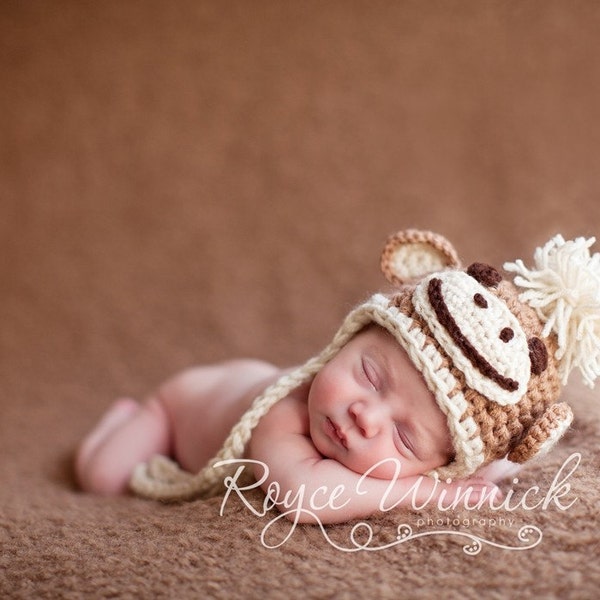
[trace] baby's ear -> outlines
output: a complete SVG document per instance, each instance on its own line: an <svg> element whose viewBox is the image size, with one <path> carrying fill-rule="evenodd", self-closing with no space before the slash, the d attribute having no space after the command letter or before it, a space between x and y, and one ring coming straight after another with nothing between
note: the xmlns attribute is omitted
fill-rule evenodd
<svg viewBox="0 0 600 600"><path fill-rule="evenodd" d="M386 243L381 256L381 268L387 280L394 285L399 285L422 277L428 274L449 269L460 268L461 264L453 245L444 236L427 231L421 231L412 229L399 232L389 237Z"/></svg>
<svg viewBox="0 0 600 600"><path fill-rule="evenodd" d="M534 422L518 445L509 453L508 458L511 462L522 463L529 460L534 457L544 455L554 446L571 424L573 418L573 414L569 406L565 403L561 402L552 405Z"/></svg>

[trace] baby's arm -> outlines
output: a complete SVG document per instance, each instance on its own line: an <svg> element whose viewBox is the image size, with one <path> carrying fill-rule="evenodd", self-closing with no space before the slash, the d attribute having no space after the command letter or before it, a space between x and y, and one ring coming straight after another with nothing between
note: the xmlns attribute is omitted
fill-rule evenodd
<svg viewBox="0 0 600 600"><path fill-rule="evenodd" d="M497 493L495 484L478 480L455 482L450 484L438 482L429 477L399 477L392 481L365 476L353 472L337 461L326 458L319 454L308 435L308 419L305 407L301 400L290 397L282 400L271 408L255 429L249 446L248 457L266 464L270 473L261 486L266 493L271 484L279 484L281 498L289 491L292 498L303 491L302 512L297 505L290 510L289 518L303 522L314 522L315 516L323 523L335 523L369 516L381 510L388 510L401 506L421 506L428 502L434 504L443 492L444 506L448 506L470 486L473 490L470 500L470 504L476 504L484 493ZM264 477L264 470L259 466L256 470L256 478Z"/></svg>

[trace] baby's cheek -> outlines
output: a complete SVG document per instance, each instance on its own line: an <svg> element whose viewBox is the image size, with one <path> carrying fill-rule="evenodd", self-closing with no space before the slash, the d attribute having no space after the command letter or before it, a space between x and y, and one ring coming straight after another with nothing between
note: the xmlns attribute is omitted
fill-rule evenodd
<svg viewBox="0 0 600 600"><path fill-rule="evenodd" d="M334 374L329 371L322 370L315 378L311 387L309 398L309 403L314 407L320 409L326 409L334 404L341 399L341 394Z"/></svg>

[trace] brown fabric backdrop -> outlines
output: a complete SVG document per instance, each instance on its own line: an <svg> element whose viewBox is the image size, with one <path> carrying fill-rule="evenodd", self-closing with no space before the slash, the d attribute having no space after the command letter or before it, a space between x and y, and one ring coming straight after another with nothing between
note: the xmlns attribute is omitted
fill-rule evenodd
<svg viewBox="0 0 600 600"><path fill-rule="evenodd" d="M129 497L107 500L79 493L70 470L73 447L114 398L122 393L141 398L166 377L187 365L235 356L256 356L284 365L300 362L324 346L348 309L382 283L377 262L383 239L398 228L417 227L437 230L453 240L466 262L477 259L493 263L524 256L559 230L567 237L600 233L600 5L592 0L398 2L154 1L56 2L4 0L0 7L0 315L0 595L7 598L103 597L322 598L476 598L593 598L600 586L598 516L598 392L567 389L578 421L555 454L522 472L514 497L536 484L547 490L560 465L574 451L583 456L564 500L578 498L572 508L476 514L482 522L445 526L418 520L439 517L434 510L389 512L371 519L375 546L393 542L403 522L419 533L450 529L516 547L519 527L532 523L544 533L539 546L522 552L485 545L475 557L462 551L469 539L438 533L380 551L348 553L334 549L317 526L300 526L280 549L265 549L259 535L274 514L259 519L233 498L219 518L220 498L169 507ZM327 528L328 535L349 548L351 525ZM287 526L276 522L268 532L281 539ZM514 523L489 521L499 515Z"/></svg>

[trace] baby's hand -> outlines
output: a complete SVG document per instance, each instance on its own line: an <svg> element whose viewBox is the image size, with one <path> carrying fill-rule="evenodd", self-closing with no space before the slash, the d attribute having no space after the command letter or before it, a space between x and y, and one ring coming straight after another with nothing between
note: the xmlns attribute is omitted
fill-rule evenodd
<svg viewBox="0 0 600 600"><path fill-rule="evenodd" d="M479 470L475 475L476 480L480 478L495 482L514 477L520 471L520 465L512 462L507 459L501 459L492 462Z"/></svg>
<svg viewBox="0 0 600 600"><path fill-rule="evenodd" d="M503 497L502 492L493 482L479 477L473 477L468 479L446 482L434 480L430 478L422 478L418 486L416 495L409 498L405 497L398 506L412 504L413 508L424 508L430 506L437 506L441 509L482 507L493 502L496 507ZM397 484L407 486L411 484L412 478L400 480Z"/></svg>
<svg viewBox="0 0 600 600"><path fill-rule="evenodd" d="M491 481L478 477L447 483L437 491L437 498L441 499L441 494L445 492L445 496L442 503L444 507L450 506L472 508L479 506L483 507L491 502L497 503L501 501L503 497L501 490Z"/></svg>
<svg viewBox="0 0 600 600"><path fill-rule="evenodd" d="M490 501L501 501L503 498L503 494L499 487L491 481L481 478L467 480L467 487L473 490L468 499L468 506L476 506L481 502L484 504Z"/></svg>

